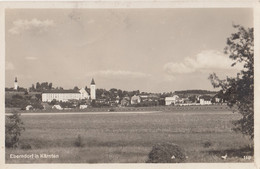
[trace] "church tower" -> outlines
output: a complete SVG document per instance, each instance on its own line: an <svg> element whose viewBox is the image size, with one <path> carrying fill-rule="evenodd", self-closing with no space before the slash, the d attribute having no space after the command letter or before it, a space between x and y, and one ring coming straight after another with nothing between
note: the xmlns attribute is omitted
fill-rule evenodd
<svg viewBox="0 0 260 169"><path fill-rule="evenodd" d="M14 90L18 90L18 84L17 77L15 77L14 86Z"/></svg>
<svg viewBox="0 0 260 169"><path fill-rule="evenodd" d="M96 88L95 83L93 77L90 85L90 88L91 100L95 100L96 98Z"/></svg>

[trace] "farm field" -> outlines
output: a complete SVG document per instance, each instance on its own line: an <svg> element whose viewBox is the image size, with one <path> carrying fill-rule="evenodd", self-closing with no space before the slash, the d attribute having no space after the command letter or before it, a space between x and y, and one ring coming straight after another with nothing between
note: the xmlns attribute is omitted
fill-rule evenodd
<svg viewBox="0 0 260 169"><path fill-rule="evenodd" d="M28 144L33 148L29 149L6 149L6 163L144 163L148 160L148 155L154 145L158 143L169 142L174 143L180 146L184 149L187 156L186 162L190 163L197 162L215 163L216 162L252 162L253 158L244 160L244 156L252 156L245 147L251 143L249 139L239 133L232 131L233 126L232 121L240 118L240 115L227 110L193 110L181 111L175 110L173 111L159 111L155 113L144 113L140 112L130 113L112 113L89 114L31 115L21 116L26 128L21 137L21 144ZM10 158L10 154L54 154L60 156L58 158L20 159L16 159ZM83 147L79 147L75 146L75 142L80 134ZM226 154L228 159L224 160L220 157Z"/></svg>

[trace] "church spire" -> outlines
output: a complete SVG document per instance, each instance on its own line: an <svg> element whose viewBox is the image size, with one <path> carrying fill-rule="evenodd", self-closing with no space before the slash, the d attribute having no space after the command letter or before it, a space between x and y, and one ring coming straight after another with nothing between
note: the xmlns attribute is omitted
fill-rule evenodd
<svg viewBox="0 0 260 169"><path fill-rule="evenodd" d="M94 79L92 77L91 85L95 85Z"/></svg>
<svg viewBox="0 0 260 169"><path fill-rule="evenodd" d="M18 90L18 81L16 76L15 78L14 85L14 89L17 90Z"/></svg>

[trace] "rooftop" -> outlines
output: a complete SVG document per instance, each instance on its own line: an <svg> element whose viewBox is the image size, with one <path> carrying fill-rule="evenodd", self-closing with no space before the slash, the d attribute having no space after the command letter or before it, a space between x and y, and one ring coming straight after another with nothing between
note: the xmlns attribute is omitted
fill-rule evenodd
<svg viewBox="0 0 260 169"><path fill-rule="evenodd" d="M91 85L95 85L94 79L92 77Z"/></svg>
<svg viewBox="0 0 260 169"><path fill-rule="evenodd" d="M47 91L43 91L43 93L81 93L79 91L71 90L45 90Z"/></svg>

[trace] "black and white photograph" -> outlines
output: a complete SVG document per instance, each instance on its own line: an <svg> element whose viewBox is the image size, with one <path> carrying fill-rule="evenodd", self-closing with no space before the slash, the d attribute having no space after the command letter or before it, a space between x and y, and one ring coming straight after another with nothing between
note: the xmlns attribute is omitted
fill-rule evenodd
<svg viewBox="0 0 260 169"><path fill-rule="evenodd" d="M8 8L4 9L4 63L0 65L4 67L4 98L3 103L5 164L76 164L109 164L113 163L154 165L164 163L224 163L255 164L255 104L255 65L254 49L255 36L254 19L255 9L251 7L240 7L158 8L81 8L77 7L67 8Z"/></svg>

